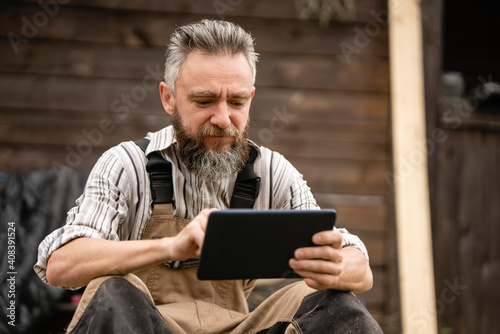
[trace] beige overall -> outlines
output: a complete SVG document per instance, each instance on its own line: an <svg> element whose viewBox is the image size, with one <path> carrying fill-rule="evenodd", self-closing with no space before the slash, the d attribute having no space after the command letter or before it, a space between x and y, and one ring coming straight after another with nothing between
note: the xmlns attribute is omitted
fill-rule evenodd
<svg viewBox="0 0 500 334"><path fill-rule="evenodd" d="M315 291L301 282L287 286L272 295L250 314L246 299L254 287L255 281L236 280L216 281L199 281L196 275L197 267L182 269L173 269L161 264L156 266L122 276L138 288L152 300L164 318L168 326L173 333L193 334L198 333L255 333L271 327L278 322L292 322L293 317L305 296ZM189 221L172 215L172 204L155 205L153 215L143 234L142 239L149 239L175 236ZM92 280L89 284L69 326L68 333L75 326L101 284L107 279L114 276L105 276ZM293 324L287 329L286 333L296 333Z"/></svg>

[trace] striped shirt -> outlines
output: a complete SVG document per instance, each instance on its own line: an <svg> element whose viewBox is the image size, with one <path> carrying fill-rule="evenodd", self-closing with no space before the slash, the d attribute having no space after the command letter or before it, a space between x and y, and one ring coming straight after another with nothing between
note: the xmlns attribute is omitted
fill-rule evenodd
<svg viewBox="0 0 500 334"><path fill-rule="evenodd" d="M214 182L202 180L188 170L176 155L174 147L175 139L173 128L169 126L159 131L147 134L150 142L145 154L134 142L125 142L105 152L97 162L90 174L83 194L76 201L76 206L69 211L66 224L49 235L39 245L38 260L34 267L35 272L46 283L46 267L48 259L53 251L75 238L84 237L114 240L139 240L152 214L152 201L148 176L145 167L147 160L146 155L156 150L166 159L172 163L175 203L173 215L191 220L204 208L217 208L222 210L229 208L237 173L225 180ZM254 172L261 177L260 191L254 205L254 209L276 209L315 210L319 208L309 188L299 172L281 155L264 147L258 147L250 141L251 145L259 152L254 164ZM343 235L343 246L351 246L360 249L368 259L368 255L365 246L357 236L350 234L344 229L338 229Z"/></svg>

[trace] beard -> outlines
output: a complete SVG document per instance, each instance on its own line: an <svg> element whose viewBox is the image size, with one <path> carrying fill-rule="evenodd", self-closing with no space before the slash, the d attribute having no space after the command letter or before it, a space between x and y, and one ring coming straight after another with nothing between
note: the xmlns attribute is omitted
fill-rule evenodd
<svg viewBox="0 0 500 334"><path fill-rule="evenodd" d="M198 131L196 138L192 138L188 135L182 122L182 118L175 106L172 118L172 125L174 129L177 142L176 145L177 154L189 170L203 180L219 181L229 177L234 173L242 169L248 159L250 150L249 144L247 138L249 123L248 121L242 134L236 129L222 129L218 126L214 126L207 128L203 128ZM209 136L213 136L234 137L235 139L230 148L224 151L223 149L224 143L216 140L211 150L205 146L204 139Z"/></svg>

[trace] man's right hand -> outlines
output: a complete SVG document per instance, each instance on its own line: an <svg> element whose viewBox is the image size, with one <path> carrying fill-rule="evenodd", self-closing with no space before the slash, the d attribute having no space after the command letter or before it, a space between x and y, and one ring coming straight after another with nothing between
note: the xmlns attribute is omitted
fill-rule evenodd
<svg viewBox="0 0 500 334"><path fill-rule="evenodd" d="M178 261L200 256L209 214L216 209L205 209L200 212L180 233L173 237L167 237L163 239L115 241L82 237L74 239L53 252L48 261L46 275L48 282L53 285L63 287L74 287L85 286L93 279L100 276L129 273L167 261Z"/></svg>
<svg viewBox="0 0 500 334"><path fill-rule="evenodd" d="M208 217L212 211L217 209L204 209L187 225L174 237L167 237L162 239L165 243L166 256L168 261L180 261L192 258L196 258L200 256L208 220Z"/></svg>

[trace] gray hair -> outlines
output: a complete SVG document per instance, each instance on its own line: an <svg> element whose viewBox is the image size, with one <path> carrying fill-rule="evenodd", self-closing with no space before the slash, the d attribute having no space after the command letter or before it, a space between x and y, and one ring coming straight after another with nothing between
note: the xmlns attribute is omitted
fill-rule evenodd
<svg viewBox="0 0 500 334"><path fill-rule="evenodd" d="M170 43L167 47L164 78L165 83L172 91L175 95L176 87L176 82L180 74L182 68L189 54L194 51L199 51L213 55L222 55L226 54L233 55L243 54L246 58L250 66L253 77L253 84L255 84L256 70L256 63L258 60L258 55L254 50L254 41L251 35L236 24L227 21L211 20L204 19L204 20L177 28L171 36Z"/></svg>

